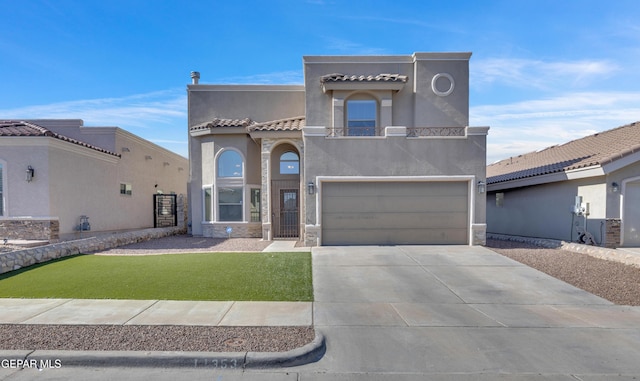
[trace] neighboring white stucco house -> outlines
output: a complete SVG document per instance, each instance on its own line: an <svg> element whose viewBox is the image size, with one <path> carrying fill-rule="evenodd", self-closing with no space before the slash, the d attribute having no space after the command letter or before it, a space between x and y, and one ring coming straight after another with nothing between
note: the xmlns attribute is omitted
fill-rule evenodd
<svg viewBox="0 0 640 381"><path fill-rule="evenodd" d="M188 174L188 163L187 159L117 127L84 127L82 120L46 120L0 121L0 238L23 239L47 239L52 241L80 236L81 216L87 216L91 233L154 227L154 193L177 194L176 198L185 197Z"/></svg>
<svg viewBox="0 0 640 381"><path fill-rule="evenodd" d="M592 238L595 244L610 247L640 245L640 123L637 122L558 145L503 160L487 167L488 188L487 201L488 232L492 233L585 242ZM584 235L585 222L589 235Z"/></svg>
<svg viewBox="0 0 640 381"><path fill-rule="evenodd" d="M307 245L450 244L483 244L485 240L485 199L484 194L487 127L469 127L469 53L416 53L403 56L304 56L304 85L199 85L199 72L192 73L193 83L187 87L189 108L190 218L193 234L214 237L261 237L266 240L282 238L299 239Z"/></svg>

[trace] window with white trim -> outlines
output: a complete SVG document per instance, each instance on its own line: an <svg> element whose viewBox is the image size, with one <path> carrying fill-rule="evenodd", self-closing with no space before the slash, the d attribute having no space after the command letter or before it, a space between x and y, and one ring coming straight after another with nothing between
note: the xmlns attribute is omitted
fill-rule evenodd
<svg viewBox="0 0 640 381"><path fill-rule="evenodd" d="M243 177L243 161L241 156L238 152L231 150L226 150L219 156L218 161L218 177L230 177L232 178Z"/></svg>
<svg viewBox="0 0 640 381"><path fill-rule="evenodd" d="M212 215L213 213L213 207L212 209L213 201L213 188L210 186L203 188L203 203L204 211L203 218L204 216L204 221L212 221L213 219Z"/></svg>
<svg viewBox="0 0 640 381"><path fill-rule="evenodd" d="M217 198L217 217L216 221L244 221L244 160L242 156L239 152L232 149L225 149L217 158L216 194Z"/></svg>
<svg viewBox="0 0 640 381"><path fill-rule="evenodd" d="M261 222L261 188L253 188L250 191L251 213L250 222Z"/></svg>
<svg viewBox="0 0 640 381"><path fill-rule="evenodd" d="M218 193L219 221L243 221L243 187L224 187L218 186Z"/></svg>
<svg viewBox="0 0 640 381"><path fill-rule="evenodd" d="M376 136L377 114L377 101L372 99L354 99L346 101L346 135L351 136Z"/></svg>

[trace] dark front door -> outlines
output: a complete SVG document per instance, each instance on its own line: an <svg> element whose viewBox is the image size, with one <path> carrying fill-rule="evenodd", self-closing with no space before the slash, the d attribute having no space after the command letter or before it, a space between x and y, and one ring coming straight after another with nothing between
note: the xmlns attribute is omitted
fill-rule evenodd
<svg viewBox="0 0 640 381"><path fill-rule="evenodd" d="M291 238L299 236L299 199L298 197L299 189L280 189L280 197L279 226L276 232L278 238Z"/></svg>

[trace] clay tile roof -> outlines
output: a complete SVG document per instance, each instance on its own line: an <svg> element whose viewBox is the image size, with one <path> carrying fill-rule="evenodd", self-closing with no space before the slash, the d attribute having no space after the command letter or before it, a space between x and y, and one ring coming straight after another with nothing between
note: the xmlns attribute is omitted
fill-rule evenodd
<svg viewBox="0 0 640 381"><path fill-rule="evenodd" d="M254 124L248 127L248 131L297 131L302 129L305 125L305 116L299 116L295 117Z"/></svg>
<svg viewBox="0 0 640 381"><path fill-rule="evenodd" d="M406 83L408 78L406 75L394 74L363 75L348 75L338 73L328 74L320 77L320 83L335 82L399 82Z"/></svg>
<svg viewBox="0 0 640 381"><path fill-rule="evenodd" d="M105 149L56 133L43 127L29 122L21 121L0 121L0 137L30 137L45 136L54 138L82 146L94 150L118 157L122 157L120 155Z"/></svg>
<svg viewBox="0 0 640 381"><path fill-rule="evenodd" d="M216 118L211 121L203 123L194 126L189 130L194 131L203 130L215 128L234 127L243 127L245 128L255 123L250 118L238 119L232 119Z"/></svg>
<svg viewBox="0 0 640 381"><path fill-rule="evenodd" d="M512 157L487 166L487 183L491 184L582 168L594 166L602 166L629 155L640 151L640 121L624 126L598 133L560 145L549 147L542 150L521 155L516 157Z"/></svg>

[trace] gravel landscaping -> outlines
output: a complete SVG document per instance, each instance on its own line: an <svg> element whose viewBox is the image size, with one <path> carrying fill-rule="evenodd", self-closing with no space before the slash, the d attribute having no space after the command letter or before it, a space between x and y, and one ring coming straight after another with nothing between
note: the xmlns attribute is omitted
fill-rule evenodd
<svg viewBox="0 0 640 381"><path fill-rule="evenodd" d="M264 241L259 238L218 238L196 237L185 235L175 235L114 248L96 253L98 255L147 255L166 254L187 253L210 252L244 252L261 251L272 243L269 241Z"/></svg>
<svg viewBox="0 0 640 381"><path fill-rule="evenodd" d="M572 252L556 249L543 248L529 244L516 242L490 239L487 243L487 247L498 253L550 275L572 285L620 305L640 306L640 268L615 262L592 257L586 254Z"/></svg>
<svg viewBox="0 0 640 381"><path fill-rule="evenodd" d="M315 337L314 327L221 327L192 326L88 325L0 325L0 350L26 350L129 351L192 351L215 352L284 352L300 347L312 341Z"/></svg>

